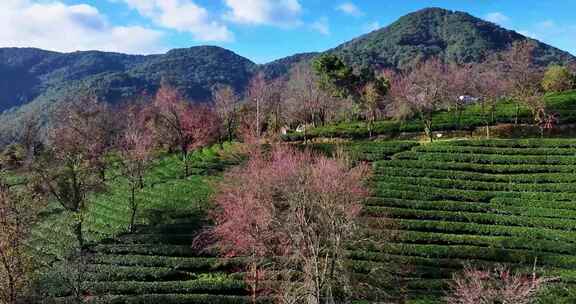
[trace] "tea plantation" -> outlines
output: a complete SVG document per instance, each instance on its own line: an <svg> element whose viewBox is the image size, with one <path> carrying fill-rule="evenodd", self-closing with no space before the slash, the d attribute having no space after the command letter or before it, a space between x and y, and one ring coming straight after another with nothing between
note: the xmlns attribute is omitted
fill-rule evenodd
<svg viewBox="0 0 576 304"><path fill-rule="evenodd" d="M54 204L42 214L42 221L34 230L29 246L42 261L53 270L39 280L55 303L74 303L75 288L79 289L83 301L91 303L243 303L247 301L242 273L237 273L242 261L234 260L223 261L216 257L199 253L191 246L195 234L206 224L206 213L210 207L209 198L212 192L212 182L218 179L217 174L227 167L239 163L242 159L233 144L204 149L194 154L195 174L186 178L182 177L182 165L176 156L162 157L151 169L145 180L146 187L138 195L140 206L137 216L138 227L134 233L127 233L130 223L129 190L127 181L114 175L114 169L110 170L107 191L91 198L84 231L91 245L84 263L78 265L62 262L77 244L70 227L72 216Z"/></svg>
<svg viewBox="0 0 576 304"><path fill-rule="evenodd" d="M367 201L364 213L364 221L373 235L390 237L391 242L386 246L378 246L352 251L353 260L372 263L395 263L402 278L396 286L406 291L413 298L438 299L445 295L447 283L453 273L467 264L477 265L506 264L530 273L535 266L538 273L560 278L549 303L574 303L576 298L571 287L576 281L576 160L576 140L536 140L455 140L415 146L409 150L395 154L391 158L378 153L392 144L373 143L364 147L368 159L374 159L375 152L380 158L374 161L374 175L372 180L374 195Z"/></svg>
<svg viewBox="0 0 576 304"><path fill-rule="evenodd" d="M355 160L372 162L374 172L370 182L374 194L367 200L362 219L367 233L375 243L350 248L351 265L357 279L367 281L377 277L387 279L383 292L366 288L365 297L374 301L407 300L411 303L438 303L446 293L448 279L465 265L483 265L504 264L529 273L535 268L538 273L559 279L543 303L575 303L576 296L576 230L576 139L525 139L521 140L455 140L424 144L413 141L361 141L344 144L344 148ZM222 170L243 161L232 145L203 149L195 154L195 175L182 179L182 165L175 156L162 157L151 169L146 180L146 187L138 196L141 203L137 218L138 226L134 233L127 233L130 220L128 184L111 170L108 191L92 196L85 231L91 244L85 263L80 270L82 296L87 303L249 303L248 293L243 279L241 259L222 259L191 249L194 234L205 225L214 181ZM35 229L29 245L53 270L43 280L51 283L66 270L59 261L76 246L69 224L72 218L55 205L42 213L43 219ZM72 303L75 290L70 284L48 286L54 303ZM322 150L333 150L334 146L328 144L316 146Z"/></svg>

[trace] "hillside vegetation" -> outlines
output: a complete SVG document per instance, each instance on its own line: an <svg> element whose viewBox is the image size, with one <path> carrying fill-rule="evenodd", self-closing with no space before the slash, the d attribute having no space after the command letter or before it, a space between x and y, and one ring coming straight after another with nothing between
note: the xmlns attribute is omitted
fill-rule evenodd
<svg viewBox="0 0 576 304"><path fill-rule="evenodd" d="M481 128L487 124L491 126L502 124L532 124L533 120L532 114L526 106L512 101L502 101L497 103L493 111L489 109L480 103L465 107L461 113L444 110L436 111L432 116L433 131L441 132L446 131L471 131ZM343 122L336 124L311 128L305 132L292 132L284 136L284 140L293 141L317 138L343 138L360 139L369 137L369 130L366 122ZM568 125L576 123L576 91L569 91L560 93L550 94L545 97L547 109L558 116L558 124ZM423 129L423 124L421 120L416 118L405 121L391 120L383 120L375 122L373 129L374 135L397 136L403 133L421 133ZM520 132L520 136L525 135ZM562 136L562 132L557 135Z"/></svg>
<svg viewBox="0 0 576 304"><path fill-rule="evenodd" d="M203 149L193 155L193 175L183 178L181 164L176 156L162 156L145 176L146 188L139 193L137 199L141 202L137 215L137 230L133 233L128 233L131 210L129 203L130 191L126 181L121 177L112 178L108 183L106 193L93 195L90 199L90 206L86 213L85 235L90 244L87 255L78 266L67 260L78 245L71 228L72 215L54 204L42 212L40 222L33 230L28 246L46 266L37 270L41 274L39 285L49 292L48 296L58 303L74 303L77 291L72 287L80 288L80 295L91 303L196 303L244 303L245 288L241 273L232 274L239 266L237 261L223 261L214 256L202 254L192 248L192 241L197 232L207 224L206 215L211 206L209 199L213 191L212 184L221 170L240 161L243 157L237 153L234 145L225 144L223 148L217 147ZM114 176L114 169L108 174Z"/></svg>
<svg viewBox="0 0 576 304"><path fill-rule="evenodd" d="M257 65L245 58L225 49L209 46L200 46L186 49L176 49L160 55L139 56L95 51L67 53L59 53L27 48L0 48L0 90L4 93L0 97L0 120L2 124L0 135L7 136L17 131L20 119L28 114L42 116L44 121L48 121L47 115L61 102L71 102L79 96L89 94L110 103L142 98L141 94L154 95L163 80L183 92L185 96L194 101L206 101L211 98L212 90L218 85L228 85L241 94L247 89L250 78L258 72L264 73L267 78L290 77L290 70L299 64L306 64L320 54L314 53L297 54L262 65ZM367 67L376 70L385 68L404 69L432 57L440 57L448 62L467 63L477 63L483 61L488 55L505 50L514 43L528 38L462 12L455 12L437 8L420 10L405 16L387 27L362 36L323 53L336 54L355 68ZM575 62L572 55L534 40L537 45L536 62L543 67L551 63L562 63Z"/></svg>
<svg viewBox="0 0 576 304"><path fill-rule="evenodd" d="M384 271L378 276L388 276L385 298L379 291L366 291L366 300L398 300L406 297L415 303L436 303L447 293L449 279L465 265L484 266L498 264L509 265L519 271L531 271L535 265L538 274L560 278L549 301L545 295L543 303L572 303L576 261L573 255L576 226L576 214L573 209L576 180L576 141L568 139L496 140L453 140L426 144L410 141L379 141L347 143L343 147L354 160L372 162L374 173L370 183L374 195L365 202L361 223L373 240L373 244L349 249L350 262L356 279L363 280L375 275L374 271ZM91 243L84 270L82 289L89 303L149 303L159 301L166 303L248 303L249 299L243 273L244 259L223 259L193 250L191 244L196 231L206 223L206 212L210 207L211 184L205 174L218 171L240 160L230 145L223 150L214 147L197 153L197 174L182 180L179 162L171 157L162 159L147 175L147 189L142 192L143 204L138 216L139 227L135 233L126 233L129 223L128 191L121 179L111 181L109 193L94 196L86 229ZM47 262L69 250L74 238L68 227L66 213L58 208L46 210L43 220L33 233L30 245ZM58 303L72 301L72 290L63 285L51 289ZM50 282L64 270L57 263L45 277ZM315 148L328 152L335 151L335 145L322 145Z"/></svg>

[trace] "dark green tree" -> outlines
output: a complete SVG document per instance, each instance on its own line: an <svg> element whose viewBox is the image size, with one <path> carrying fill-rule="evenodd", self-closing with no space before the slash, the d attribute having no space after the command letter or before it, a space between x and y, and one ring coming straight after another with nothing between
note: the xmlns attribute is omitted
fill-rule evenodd
<svg viewBox="0 0 576 304"><path fill-rule="evenodd" d="M352 68L346 65L337 55L326 54L320 56L312 62L312 66L318 78L320 88L333 94L335 97L346 98L352 95L356 95L360 82L360 77L355 74Z"/></svg>
<svg viewBox="0 0 576 304"><path fill-rule="evenodd" d="M340 58L334 55L327 54L319 57L312 63L315 72L318 78L320 88L339 98L351 98L360 109L367 123L370 138L372 136L373 126L380 108L388 93L390 86L389 80L385 77L381 76L377 76L373 69L366 67L362 68L356 73L351 67L346 65Z"/></svg>

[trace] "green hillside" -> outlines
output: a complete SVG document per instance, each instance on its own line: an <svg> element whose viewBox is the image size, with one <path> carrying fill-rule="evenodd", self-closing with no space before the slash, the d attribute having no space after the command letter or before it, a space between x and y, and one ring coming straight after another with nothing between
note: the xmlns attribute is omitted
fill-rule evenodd
<svg viewBox="0 0 576 304"><path fill-rule="evenodd" d="M231 144L225 144L222 148L218 146L195 152L194 175L182 179L182 168L177 156L163 156L145 178L146 188L136 196L141 203L137 216L137 230L132 234L127 233L130 224L129 191L127 183L120 176L109 179L107 193L93 195L86 215L87 221L84 231L91 244L85 264L81 266L82 278L82 293L93 303L246 303L243 275L237 273L240 261L235 260L223 261L214 256L204 254L192 249L192 241L197 232L206 224L207 212L210 208L209 198L212 192L212 183L223 169L241 161L242 157ZM69 272L69 265L57 261L64 259L77 247L76 240L70 228L71 216L56 205L52 205L42 213L42 220L34 229L28 244L35 255L47 268L41 268L40 286L49 291L49 296L57 303L73 303L73 289L60 277L74 277L69 273L62 276L62 272ZM108 174L114 176L114 169Z"/></svg>
<svg viewBox="0 0 576 304"><path fill-rule="evenodd" d="M244 92L252 76L261 71L269 78L280 78L288 76L290 69L297 64L310 61L318 53L308 53L293 55L260 66L243 57L223 48L211 46L199 46L190 48L171 50L165 54L142 56L93 51L66 53L60 53L28 48L0 48L0 114L0 137L17 132L19 119L27 113L43 117L43 121L47 121L46 114L60 102L70 102L82 94L88 93L111 103L137 98L142 94L153 95L163 80L168 81L193 101L205 101L211 98L211 90L218 84L230 85L238 92ZM465 13L435 8L428 8L406 15L390 25L352 40L324 53L336 54L355 67L387 68L400 69L409 67L416 61L434 56L443 57L447 62L472 63L481 62L487 54L497 53L526 37ZM536 41L537 47L535 61L544 66L553 63L574 62L574 57L568 53Z"/></svg>

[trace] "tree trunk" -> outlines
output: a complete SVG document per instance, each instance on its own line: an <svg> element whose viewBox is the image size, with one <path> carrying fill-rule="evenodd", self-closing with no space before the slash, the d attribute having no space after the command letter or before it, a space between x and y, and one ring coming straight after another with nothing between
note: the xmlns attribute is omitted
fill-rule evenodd
<svg viewBox="0 0 576 304"><path fill-rule="evenodd" d="M184 164L184 177L188 177L189 175L189 168L188 157L188 153L186 149L186 147L182 146L181 148L182 160Z"/></svg>
<svg viewBox="0 0 576 304"><path fill-rule="evenodd" d="M78 219L78 220L74 227L74 232L76 237L79 244L80 249L82 250L84 247L83 230L82 232L83 224L83 219ZM81 211L77 212L80 213Z"/></svg>
<svg viewBox="0 0 576 304"><path fill-rule="evenodd" d="M229 142L232 142L233 138L232 125L232 121L229 121L227 127L228 134L228 138Z"/></svg>
<svg viewBox="0 0 576 304"><path fill-rule="evenodd" d="M425 133L431 142L435 141L434 140L432 130L432 122L429 120L425 120L424 125L425 123Z"/></svg>
<svg viewBox="0 0 576 304"><path fill-rule="evenodd" d="M515 120L514 124L517 125L518 125L519 119L520 108L520 104L518 103L516 103L516 107Z"/></svg>
<svg viewBox="0 0 576 304"><path fill-rule="evenodd" d="M5 269L6 274L8 281L8 299L6 299L8 304L15 304L16 302L17 297L17 293L13 269L12 270L5 254L2 254L2 263Z"/></svg>
<svg viewBox="0 0 576 304"><path fill-rule="evenodd" d="M103 168L100 168L99 171L101 182L104 183L106 182L106 170L103 166Z"/></svg>
<svg viewBox="0 0 576 304"><path fill-rule="evenodd" d="M130 200L131 200L130 204L131 208L131 217L129 229L129 232L132 233L134 232L135 220L136 219L137 207L135 194L136 188L135 190L136 186L135 184L132 184L131 189L131 196Z"/></svg>

